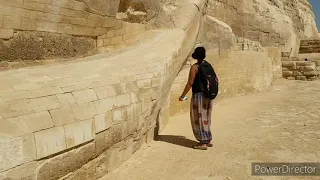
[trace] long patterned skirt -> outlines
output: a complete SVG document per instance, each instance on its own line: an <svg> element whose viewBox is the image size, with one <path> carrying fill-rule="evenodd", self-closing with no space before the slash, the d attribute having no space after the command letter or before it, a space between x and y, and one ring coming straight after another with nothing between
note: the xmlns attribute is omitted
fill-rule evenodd
<svg viewBox="0 0 320 180"><path fill-rule="evenodd" d="M210 128L211 124L211 116L213 101L205 97L203 93L196 93L192 95L190 110L190 116L193 132L196 138L200 143L204 144L208 144L212 140L212 136Z"/></svg>

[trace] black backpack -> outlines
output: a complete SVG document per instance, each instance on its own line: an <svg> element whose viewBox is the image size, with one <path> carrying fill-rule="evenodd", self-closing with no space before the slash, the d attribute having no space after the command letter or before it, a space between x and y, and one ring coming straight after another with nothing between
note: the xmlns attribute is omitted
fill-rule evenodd
<svg viewBox="0 0 320 180"><path fill-rule="evenodd" d="M219 81L213 68L208 62L204 61L200 63L198 63L196 64L198 68L199 78L200 82L200 86L201 92L203 92L207 98L208 98L211 100L215 99L217 96L218 95Z"/></svg>

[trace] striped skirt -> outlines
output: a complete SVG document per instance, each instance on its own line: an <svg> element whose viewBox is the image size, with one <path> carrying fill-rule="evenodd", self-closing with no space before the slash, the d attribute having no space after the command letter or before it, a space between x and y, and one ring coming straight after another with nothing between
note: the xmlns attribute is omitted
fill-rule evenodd
<svg viewBox="0 0 320 180"><path fill-rule="evenodd" d="M199 142L203 144L208 144L212 140L212 136L210 128L211 124L211 116L213 101L205 97L203 93L196 93L192 95L190 110L190 117L193 131L194 135Z"/></svg>

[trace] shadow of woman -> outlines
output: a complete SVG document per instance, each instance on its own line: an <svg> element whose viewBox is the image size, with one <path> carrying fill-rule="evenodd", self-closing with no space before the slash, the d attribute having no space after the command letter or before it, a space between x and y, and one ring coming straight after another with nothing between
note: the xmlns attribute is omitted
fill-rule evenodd
<svg viewBox="0 0 320 180"><path fill-rule="evenodd" d="M193 140L187 139L187 138L183 136L167 135L158 135L155 139L155 141L160 141L169 143L185 147L192 148L192 146L193 146L199 142L197 142Z"/></svg>

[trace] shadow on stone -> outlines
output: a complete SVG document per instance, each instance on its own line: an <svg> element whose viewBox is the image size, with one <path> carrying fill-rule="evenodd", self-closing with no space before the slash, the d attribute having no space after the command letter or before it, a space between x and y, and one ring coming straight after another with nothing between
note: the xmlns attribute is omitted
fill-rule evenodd
<svg viewBox="0 0 320 180"><path fill-rule="evenodd" d="M197 142L193 140L187 139L187 138L183 136L167 135L157 135L159 136L155 137L155 141L160 141L169 143L185 147L192 148L192 146L193 146L198 143L199 142Z"/></svg>

